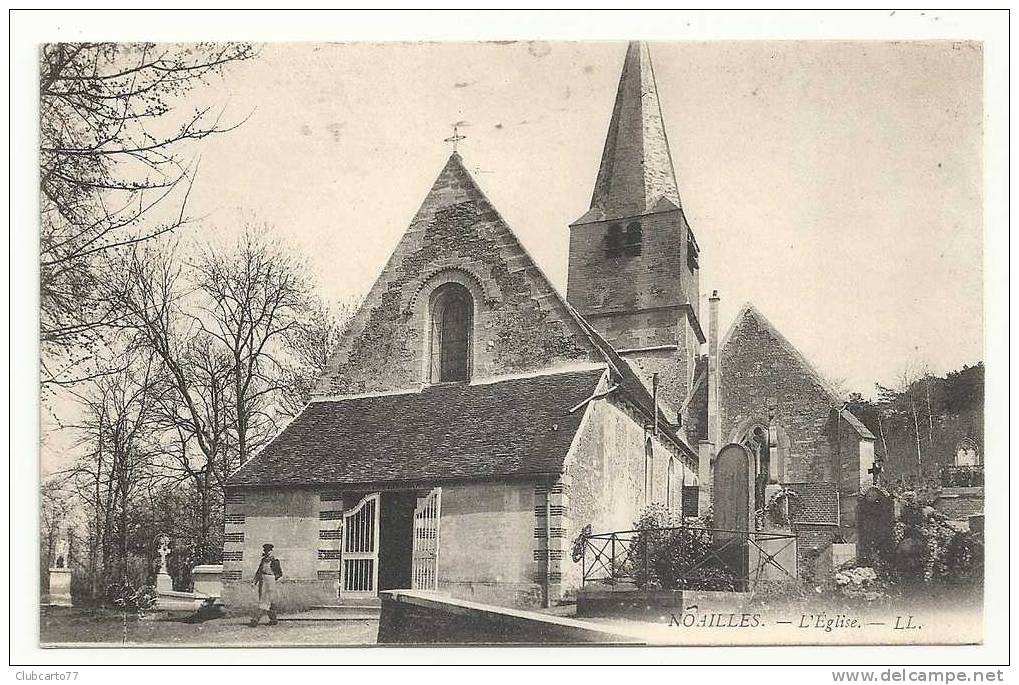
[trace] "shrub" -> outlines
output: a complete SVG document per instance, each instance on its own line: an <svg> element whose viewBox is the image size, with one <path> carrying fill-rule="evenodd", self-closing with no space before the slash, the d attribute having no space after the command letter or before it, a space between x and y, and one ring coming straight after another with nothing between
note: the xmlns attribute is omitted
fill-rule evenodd
<svg viewBox="0 0 1019 685"><path fill-rule="evenodd" d="M856 566L850 565L834 571L833 580L836 590L845 597L863 599L869 601L873 601L885 598L887 594L887 585L880 579L876 570L868 566Z"/></svg>
<svg viewBox="0 0 1019 685"><path fill-rule="evenodd" d="M153 586L145 585L134 587L126 583L114 583L107 586L105 596L107 606L115 607L140 614L155 608L157 601L157 592Z"/></svg>
<svg viewBox="0 0 1019 685"><path fill-rule="evenodd" d="M716 543L711 532L699 526L679 526L682 522L660 504L652 504L646 508L633 526L638 532L628 547L629 572L639 586L649 588L735 591L738 582L731 570L715 555Z"/></svg>
<svg viewBox="0 0 1019 685"><path fill-rule="evenodd" d="M901 515L893 530L893 538L896 544L892 558L887 560L889 575L896 581L907 584L940 582L955 583L983 582L983 548L978 538L970 533L958 530L949 525L946 516L930 506L930 497L921 492L917 493L907 492L900 495Z"/></svg>

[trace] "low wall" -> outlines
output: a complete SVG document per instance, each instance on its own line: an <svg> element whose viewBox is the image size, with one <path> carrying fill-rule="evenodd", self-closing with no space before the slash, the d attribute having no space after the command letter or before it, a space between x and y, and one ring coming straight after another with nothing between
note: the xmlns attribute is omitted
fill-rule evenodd
<svg viewBox="0 0 1019 685"><path fill-rule="evenodd" d="M613 587L607 586L588 585L581 589L577 598L577 617L614 617L658 621L689 611L704 613L711 612L726 613L742 611L751 598L751 593L690 590L640 590L632 587L620 586Z"/></svg>
<svg viewBox="0 0 1019 685"><path fill-rule="evenodd" d="M432 643L455 644L571 644L584 643L639 644L634 638L613 633L599 626L575 620L528 611L481 604L452 598L435 593L405 590L393 590L380 593L382 600L378 639L378 644L419 644Z"/></svg>

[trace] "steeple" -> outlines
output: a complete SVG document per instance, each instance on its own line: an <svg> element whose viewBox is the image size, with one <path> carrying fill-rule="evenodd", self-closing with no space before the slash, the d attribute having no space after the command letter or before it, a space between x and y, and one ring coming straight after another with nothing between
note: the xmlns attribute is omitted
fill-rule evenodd
<svg viewBox="0 0 1019 685"><path fill-rule="evenodd" d="M663 120L649 49L646 43L634 40L628 46L591 203L591 211L580 221L605 220L680 208L680 199Z"/></svg>
<svg viewBox="0 0 1019 685"><path fill-rule="evenodd" d="M624 358L637 366L650 389L657 379L660 400L673 411L683 412L690 419L700 347L705 339L699 323L699 248L681 206L648 48L642 42L631 42L627 49L589 211L570 225L570 249L567 300Z"/></svg>

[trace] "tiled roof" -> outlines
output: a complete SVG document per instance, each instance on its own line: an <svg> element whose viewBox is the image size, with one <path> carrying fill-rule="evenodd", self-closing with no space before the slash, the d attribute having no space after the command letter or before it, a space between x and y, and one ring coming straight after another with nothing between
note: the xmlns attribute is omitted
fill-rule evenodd
<svg viewBox="0 0 1019 685"><path fill-rule="evenodd" d="M584 412L570 410L591 396L605 372L602 367L471 385L436 385L414 392L311 402L269 446L230 477L227 486L353 484L471 479L559 473Z"/></svg>

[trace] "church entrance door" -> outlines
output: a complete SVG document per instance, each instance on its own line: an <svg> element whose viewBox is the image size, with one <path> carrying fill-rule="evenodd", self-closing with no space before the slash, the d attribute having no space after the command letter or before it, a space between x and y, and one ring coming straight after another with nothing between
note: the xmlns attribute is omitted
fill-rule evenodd
<svg viewBox="0 0 1019 685"><path fill-rule="evenodd" d="M413 516L412 586L416 590L438 590L438 574L439 530L441 507L441 488L435 488L423 497L419 497Z"/></svg>
<svg viewBox="0 0 1019 685"><path fill-rule="evenodd" d="M354 508L344 514L340 596L345 599L375 597L378 590L379 512L380 494L376 492L365 496Z"/></svg>

